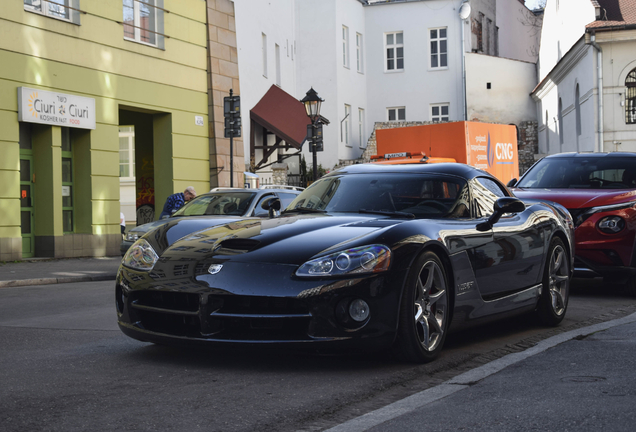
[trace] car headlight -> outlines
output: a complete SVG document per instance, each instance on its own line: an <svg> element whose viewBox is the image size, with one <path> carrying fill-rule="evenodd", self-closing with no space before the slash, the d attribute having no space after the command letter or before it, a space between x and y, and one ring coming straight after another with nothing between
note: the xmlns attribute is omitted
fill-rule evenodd
<svg viewBox="0 0 636 432"><path fill-rule="evenodd" d="M606 216L599 220L598 224L598 228L601 232L609 234L614 234L619 232L623 230L625 226L625 222L623 218L619 216Z"/></svg>
<svg viewBox="0 0 636 432"><path fill-rule="evenodd" d="M309 261L300 266L296 273L297 276L306 277L316 277L335 276L353 274L380 273L389 269L391 258L391 252L388 247L381 245L370 245L345 250L337 252L318 258Z"/></svg>
<svg viewBox="0 0 636 432"><path fill-rule="evenodd" d="M126 240L134 242L138 240L140 236L138 233L132 232L128 232L126 236Z"/></svg>
<svg viewBox="0 0 636 432"><path fill-rule="evenodd" d="M126 266L137 270L148 271L152 270L158 259L158 256L150 244L145 239L140 239L130 247L124 256L122 264Z"/></svg>

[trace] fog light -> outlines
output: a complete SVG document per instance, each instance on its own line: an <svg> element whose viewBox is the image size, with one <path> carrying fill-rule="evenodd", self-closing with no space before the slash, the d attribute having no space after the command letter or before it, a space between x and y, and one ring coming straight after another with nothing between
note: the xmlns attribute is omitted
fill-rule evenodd
<svg viewBox="0 0 636 432"><path fill-rule="evenodd" d="M364 300L360 299L354 299L349 306L349 313L351 317L354 321L361 322L365 321L369 316L369 306Z"/></svg>
<svg viewBox="0 0 636 432"><path fill-rule="evenodd" d="M619 232L623 230L625 226L625 222L624 219L618 216L607 216L603 218L598 222L598 228L601 232L609 234L614 234Z"/></svg>

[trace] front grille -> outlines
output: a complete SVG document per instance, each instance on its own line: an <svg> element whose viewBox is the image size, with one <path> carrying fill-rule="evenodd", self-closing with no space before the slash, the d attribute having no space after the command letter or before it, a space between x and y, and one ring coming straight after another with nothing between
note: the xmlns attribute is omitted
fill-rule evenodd
<svg viewBox="0 0 636 432"><path fill-rule="evenodd" d="M311 315L306 303L303 299L256 296L208 295L201 304L200 295L192 293L164 291L134 291L130 293L128 301L131 320L141 327L150 331L167 335L226 340L256 340L260 341L277 340L309 340L308 332Z"/></svg>

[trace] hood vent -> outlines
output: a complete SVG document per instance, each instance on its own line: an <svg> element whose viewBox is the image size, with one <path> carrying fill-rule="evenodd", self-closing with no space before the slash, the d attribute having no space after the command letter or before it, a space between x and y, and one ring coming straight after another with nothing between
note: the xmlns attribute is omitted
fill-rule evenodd
<svg viewBox="0 0 636 432"><path fill-rule="evenodd" d="M257 248L260 243L258 240L237 238L225 240L220 243L220 248L215 252L218 254L226 254L230 255L249 252Z"/></svg>

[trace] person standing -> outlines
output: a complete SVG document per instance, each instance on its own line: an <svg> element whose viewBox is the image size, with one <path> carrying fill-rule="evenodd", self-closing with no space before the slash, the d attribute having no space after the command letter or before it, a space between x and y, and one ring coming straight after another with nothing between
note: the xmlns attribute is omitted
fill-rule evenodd
<svg viewBox="0 0 636 432"><path fill-rule="evenodd" d="M174 212L181 208L187 202L191 200L196 197L196 192L192 186L188 186L183 193L176 193L171 195L167 198L162 211L160 215L160 219L171 216Z"/></svg>

